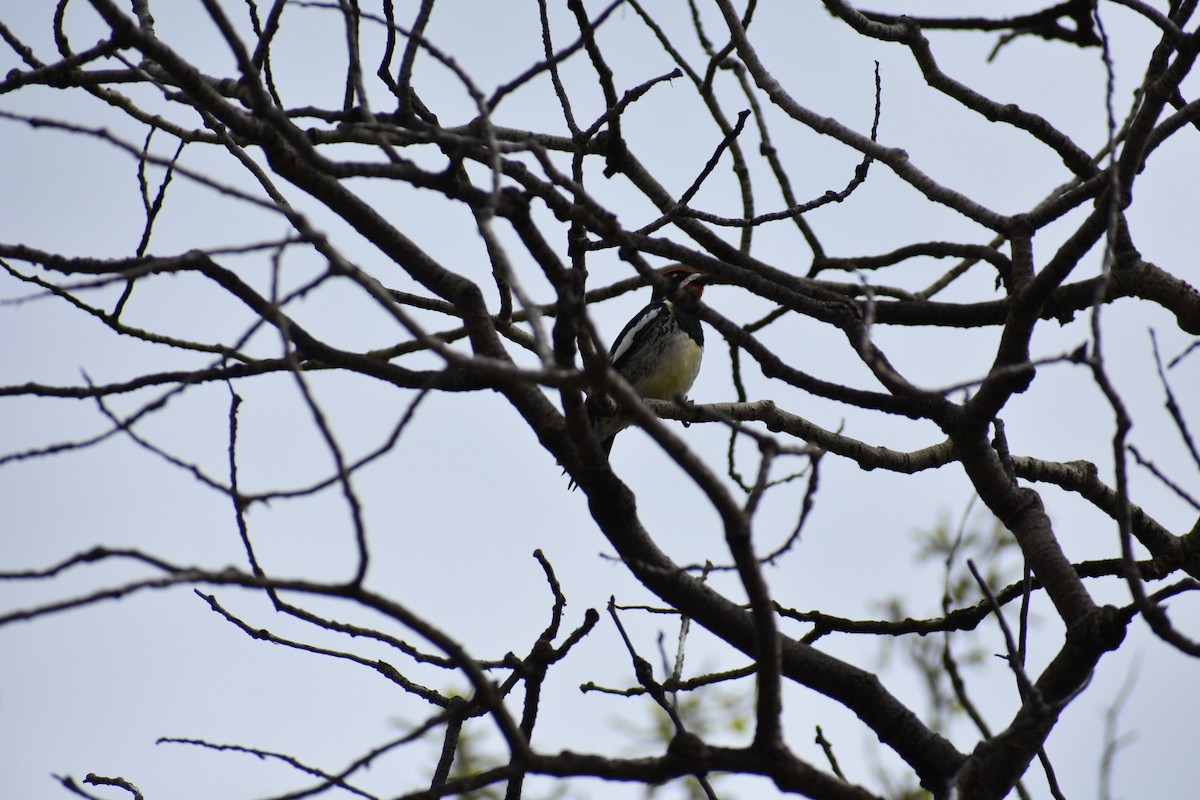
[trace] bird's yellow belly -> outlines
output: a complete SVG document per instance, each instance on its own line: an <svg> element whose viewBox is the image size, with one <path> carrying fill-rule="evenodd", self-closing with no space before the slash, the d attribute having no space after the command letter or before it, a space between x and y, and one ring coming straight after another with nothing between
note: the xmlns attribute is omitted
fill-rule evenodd
<svg viewBox="0 0 1200 800"><path fill-rule="evenodd" d="M690 389L698 374L700 366L702 353L702 348L689 338L683 337L676 348L676 352L665 354L662 360L663 367L636 383L635 387L642 396L654 399L671 400L684 394Z"/></svg>

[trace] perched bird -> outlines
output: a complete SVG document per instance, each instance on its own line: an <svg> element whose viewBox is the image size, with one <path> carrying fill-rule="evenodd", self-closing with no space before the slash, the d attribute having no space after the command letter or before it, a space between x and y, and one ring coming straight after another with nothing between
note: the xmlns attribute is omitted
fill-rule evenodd
<svg viewBox="0 0 1200 800"><path fill-rule="evenodd" d="M703 350L703 332L699 318L694 313L671 300L668 294L675 294L681 289L700 299L707 278L696 270L674 265L660 274L675 292L665 293L655 286L651 302L629 321L613 343L610 353L610 361L615 370L644 398L673 400L684 395L691 387L699 372ZM628 419L611 409L611 402L592 395L586 405L590 423L606 454L610 452L616 435L630 424Z"/></svg>

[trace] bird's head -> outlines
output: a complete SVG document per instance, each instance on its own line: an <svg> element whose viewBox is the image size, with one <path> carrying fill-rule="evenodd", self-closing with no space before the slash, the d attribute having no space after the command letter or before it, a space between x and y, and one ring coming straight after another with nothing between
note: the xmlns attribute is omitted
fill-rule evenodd
<svg viewBox="0 0 1200 800"><path fill-rule="evenodd" d="M685 290L696 299L700 299L707 281L707 276L693 269L676 265L667 268L659 274L667 283L669 290L665 292L656 285L653 290L653 296L652 301L656 302L672 294L672 290Z"/></svg>

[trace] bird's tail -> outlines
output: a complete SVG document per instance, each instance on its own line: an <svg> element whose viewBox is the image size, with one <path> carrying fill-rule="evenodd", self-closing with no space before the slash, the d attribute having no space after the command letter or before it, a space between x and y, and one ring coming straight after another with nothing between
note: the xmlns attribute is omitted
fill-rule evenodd
<svg viewBox="0 0 1200 800"><path fill-rule="evenodd" d="M628 420L615 411L611 400L595 401L590 396L586 403L589 422L592 430L600 440L605 459L609 457L617 433L629 426ZM572 478L568 488L573 491L578 487ZM567 473L564 467L563 474Z"/></svg>

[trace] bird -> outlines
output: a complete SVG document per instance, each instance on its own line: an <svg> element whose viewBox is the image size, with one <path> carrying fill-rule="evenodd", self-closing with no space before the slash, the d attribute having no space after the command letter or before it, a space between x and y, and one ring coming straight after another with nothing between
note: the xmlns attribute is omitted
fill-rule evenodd
<svg viewBox="0 0 1200 800"><path fill-rule="evenodd" d="M700 320L691 310L671 299L680 289L698 300L702 296L707 280L705 275L690 268L674 265L659 273L669 288L665 291L655 285L650 303L630 319L613 343L609 356L611 365L643 398L672 400L685 396L699 373L704 347L704 335ZM606 455L610 453L616 435L631 424L620 412L613 412L611 402L594 394L589 396L586 405L590 426L597 436Z"/></svg>

